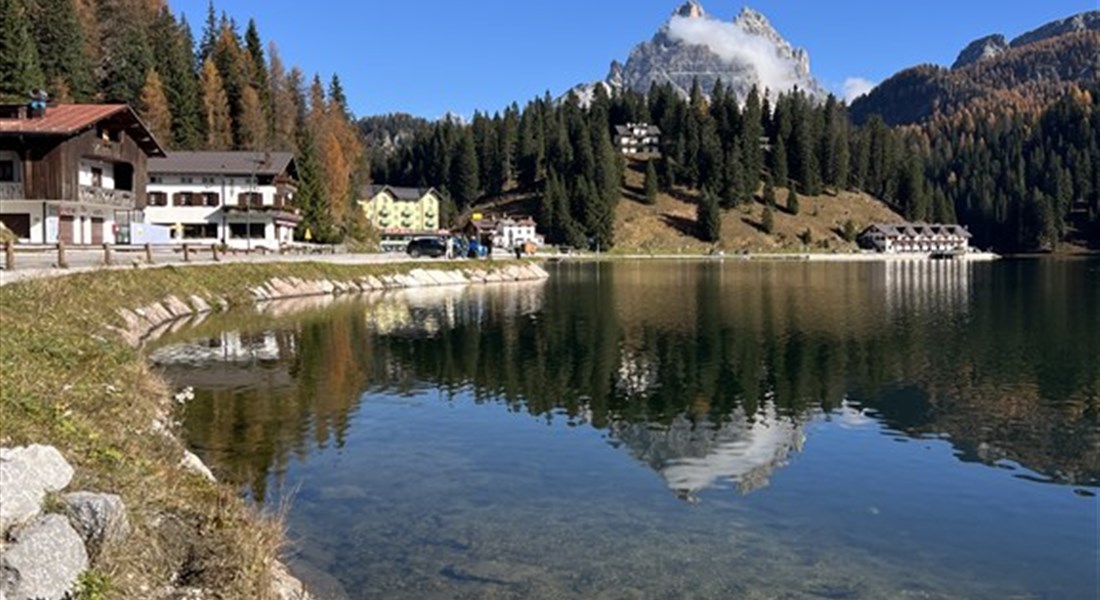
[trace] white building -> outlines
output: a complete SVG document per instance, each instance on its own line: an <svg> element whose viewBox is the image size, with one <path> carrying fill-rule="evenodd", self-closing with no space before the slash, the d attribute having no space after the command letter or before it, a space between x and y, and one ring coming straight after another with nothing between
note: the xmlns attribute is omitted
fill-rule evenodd
<svg viewBox="0 0 1100 600"><path fill-rule="evenodd" d="M145 222L170 227L175 241L199 244L224 244L232 248L245 249L264 247L272 250L293 242L293 232L302 219L293 202L296 191L297 173L293 154L284 152L172 152L165 158L150 160L149 169L148 200L145 215Z"/></svg>
<svg viewBox="0 0 1100 600"><path fill-rule="evenodd" d="M529 242L539 246L543 245L543 238L536 233L536 222L531 218L514 219L506 217L496 222L496 233L494 239L494 247L510 249Z"/></svg>
<svg viewBox="0 0 1100 600"><path fill-rule="evenodd" d="M660 155L660 140L661 132L658 126L645 123L628 123L627 125L616 125L616 142L621 152L626 156L641 155Z"/></svg>
<svg viewBox="0 0 1100 600"><path fill-rule="evenodd" d="M873 224L858 235L858 242L861 247L883 253L965 254L969 252L972 236L963 226L950 224L903 223L898 225L884 224Z"/></svg>
<svg viewBox="0 0 1100 600"><path fill-rule="evenodd" d="M146 165L149 157L163 156L163 150L133 111L126 105L61 104L48 105L46 101L36 99L25 105L0 105L0 220L22 243L86 245L113 244L122 241L120 229L131 221L135 210L144 202Z"/></svg>

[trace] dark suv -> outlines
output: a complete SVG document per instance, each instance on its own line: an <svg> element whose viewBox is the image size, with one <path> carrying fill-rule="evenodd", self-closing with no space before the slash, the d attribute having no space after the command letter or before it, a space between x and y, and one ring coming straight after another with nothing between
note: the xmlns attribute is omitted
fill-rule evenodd
<svg viewBox="0 0 1100 600"><path fill-rule="evenodd" d="M446 253L446 246L444 241L439 238L430 237L428 238L420 238L410 241L407 247L407 252L410 257L417 258L422 256L433 257L443 257Z"/></svg>

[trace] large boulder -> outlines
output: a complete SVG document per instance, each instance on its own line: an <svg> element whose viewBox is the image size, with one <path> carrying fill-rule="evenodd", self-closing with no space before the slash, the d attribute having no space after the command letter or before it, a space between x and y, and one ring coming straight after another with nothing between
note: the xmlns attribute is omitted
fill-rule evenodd
<svg viewBox="0 0 1100 600"><path fill-rule="evenodd" d="M68 597L79 577L88 567L88 558L83 541L64 516L52 514L41 517L29 525L14 529L0 557L0 597L10 600L60 600Z"/></svg>
<svg viewBox="0 0 1100 600"><path fill-rule="evenodd" d="M0 533L15 524L28 521L37 515L47 492L55 492L64 489L72 479L74 471L57 449L51 446L33 445L28 447L8 448L0 448Z"/></svg>
<svg viewBox="0 0 1100 600"><path fill-rule="evenodd" d="M71 524L84 541L90 554L95 555L107 544L119 541L127 537L131 531L125 505L118 495L86 492L78 492L64 495L63 500Z"/></svg>

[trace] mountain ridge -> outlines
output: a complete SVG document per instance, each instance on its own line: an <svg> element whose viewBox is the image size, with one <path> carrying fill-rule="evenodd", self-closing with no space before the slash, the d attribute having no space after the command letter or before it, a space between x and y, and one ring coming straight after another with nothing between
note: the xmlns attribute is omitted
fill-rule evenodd
<svg viewBox="0 0 1100 600"><path fill-rule="evenodd" d="M919 65L901 70L852 103L851 114L855 122L862 123L872 115L880 115L888 125L906 125L924 122L937 115L950 116L964 110L973 110L977 104L1001 104L1001 108L1034 112L1048 105L1072 88L1100 82L1100 66L1096 58L1100 53L1100 11L1091 11L1047 23L1008 42L1000 33L980 38L967 45L951 69L929 64Z"/></svg>
<svg viewBox="0 0 1100 600"><path fill-rule="evenodd" d="M677 93L686 98L697 80L704 93L709 93L719 79L742 101L754 86L773 95L798 87L812 96L822 98L828 94L810 72L809 55L805 49L795 47L780 34L763 14L745 6L731 22L712 17L697 0L690 0L674 10L668 20L651 39L635 46L624 63L613 61L607 77L600 81L578 85L570 90L586 106L599 87L609 94L628 89L645 94L653 84L670 84Z"/></svg>

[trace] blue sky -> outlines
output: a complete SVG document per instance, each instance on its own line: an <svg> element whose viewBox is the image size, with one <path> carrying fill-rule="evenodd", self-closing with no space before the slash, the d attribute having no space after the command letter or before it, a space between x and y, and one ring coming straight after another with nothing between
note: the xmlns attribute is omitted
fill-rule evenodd
<svg viewBox="0 0 1100 600"><path fill-rule="evenodd" d="M214 4L244 24L252 16L265 40L275 39L285 63L299 65L308 75L318 71L326 81L334 71L342 78L353 112L361 116L401 111L434 119L449 111L469 116L475 109L496 111L515 101L522 103L549 90L554 96L581 82L603 79L613 58L624 62L634 44L650 38L680 3L674 0L465 0L367 0L363 1L219 0ZM776 29L794 45L809 50L813 74L829 89L842 96L845 81L855 77L877 82L906 67L921 63L951 64L963 46L989 33L1004 33L1009 39L1047 22L1097 8L1095 0L868 0L828 2L813 0L755 0L748 5L766 15ZM198 39L209 0L170 0L174 11L186 13ZM702 4L712 16L732 20L744 2L703 0Z"/></svg>

